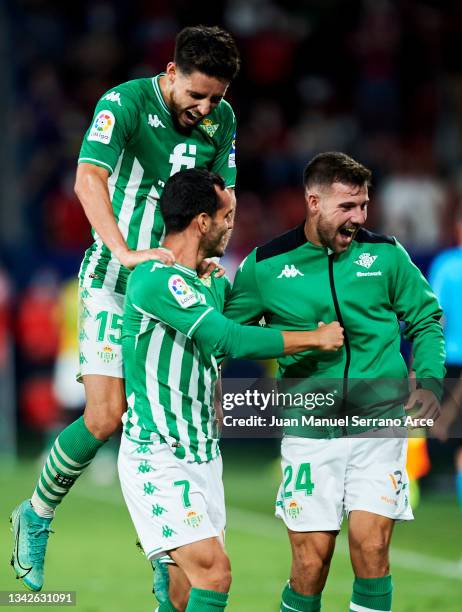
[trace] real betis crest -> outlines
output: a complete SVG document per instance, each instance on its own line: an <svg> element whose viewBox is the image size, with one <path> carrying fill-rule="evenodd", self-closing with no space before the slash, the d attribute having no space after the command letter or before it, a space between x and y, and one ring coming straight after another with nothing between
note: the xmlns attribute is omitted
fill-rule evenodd
<svg viewBox="0 0 462 612"><path fill-rule="evenodd" d="M205 118L200 125L208 135L212 138L214 135L219 126L219 124L213 124L212 120L208 118Z"/></svg>

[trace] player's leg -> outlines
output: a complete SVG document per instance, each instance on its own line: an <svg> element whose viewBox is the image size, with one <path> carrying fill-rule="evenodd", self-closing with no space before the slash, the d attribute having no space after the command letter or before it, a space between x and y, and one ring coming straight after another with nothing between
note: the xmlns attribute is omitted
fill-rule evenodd
<svg viewBox="0 0 462 612"><path fill-rule="evenodd" d="M182 570L174 563L169 555L164 556L166 557L157 558L151 561L154 572L153 592L160 604L173 605L174 608L181 611L185 610L188 602L191 586L187 577ZM159 609L161 612L164 608L161 605Z"/></svg>
<svg viewBox="0 0 462 612"><path fill-rule="evenodd" d="M44 577L43 568L51 521L56 509L80 475L91 462L98 450L117 428L126 406L124 389L120 338L123 303L123 297L98 290L80 289L79 317L80 365L86 393L86 406L84 414L61 432L54 442L41 473L31 499L23 502L12 512L11 519L15 545L11 562L16 574L29 589L41 590Z"/></svg>
<svg viewBox="0 0 462 612"><path fill-rule="evenodd" d="M291 610L313 612L320 610L321 604L321 594L326 581L335 544L335 538L341 525L343 508L343 485L345 476L346 456L346 441L342 439L315 439L288 437L283 439L281 446L282 480L276 503L276 516L282 519L287 527L292 548L292 567L290 580L285 587L282 594L280 610L284 612Z"/></svg>
<svg viewBox="0 0 462 612"><path fill-rule="evenodd" d="M221 457L204 464L187 463L177 458L169 445L158 441L143 443L131 441L123 433L119 452L118 469L123 494L143 549L150 560L162 558L167 554L174 558L173 551L199 541L221 538L225 523L224 498ZM191 580L185 581L181 574L171 569L169 593L163 588L159 612L182 611L186 601L190 599ZM223 592L215 598L219 609L225 600ZM226 556L221 545L220 559L216 567L220 566ZM201 596L205 594L195 592L192 606L197 598L202 606Z"/></svg>
<svg viewBox="0 0 462 612"><path fill-rule="evenodd" d="M318 612L321 608L321 594L325 586L334 549L337 532L296 532L288 530L292 551L291 577L282 594L281 611L294 610L306 612Z"/></svg>
<svg viewBox="0 0 462 612"><path fill-rule="evenodd" d="M191 543L170 552L172 558L185 574L191 586L188 604L186 608L186 612L213 612L226 608L231 580L231 568L229 560L225 552L220 538L214 537Z"/></svg>
<svg viewBox="0 0 462 612"><path fill-rule="evenodd" d="M406 470L407 438L352 438L350 442L349 464L345 484L345 509L349 518L349 538L351 559L355 576L350 607L350 611L390 611L392 607L392 583L389 560L389 548L395 520L412 520L413 516L408 497L409 487Z"/></svg>
<svg viewBox="0 0 462 612"><path fill-rule="evenodd" d="M349 543L351 560L355 576L352 597L349 610L363 612L390 611L392 600L392 582L390 573L389 550L394 523L394 519L363 511L356 510L349 514Z"/></svg>

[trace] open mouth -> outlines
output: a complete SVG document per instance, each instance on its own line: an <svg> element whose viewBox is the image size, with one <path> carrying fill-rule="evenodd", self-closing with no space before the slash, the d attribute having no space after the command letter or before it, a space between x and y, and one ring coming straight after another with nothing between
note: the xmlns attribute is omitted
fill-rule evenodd
<svg viewBox="0 0 462 612"><path fill-rule="evenodd" d="M339 234L343 237L350 239L352 239L356 233L356 232L358 228L354 226L350 226L352 227L341 227L338 231Z"/></svg>
<svg viewBox="0 0 462 612"><path fill-rule="evenodd" d="M199 122L202 118L202 116L190 110L185 110L184 112L185 122L189 125L194 125Z"/></svg>

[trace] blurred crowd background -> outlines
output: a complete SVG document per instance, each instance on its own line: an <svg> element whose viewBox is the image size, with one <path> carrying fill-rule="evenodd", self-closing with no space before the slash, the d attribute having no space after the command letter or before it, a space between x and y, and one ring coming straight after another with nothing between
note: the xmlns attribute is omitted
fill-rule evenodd
<svg viewBox="0 0 462 612"><path fill-rule="evenodd" d="M4 120L0 148L0 413L7 426L0 435L0 449L16 450L15 426L28 441L27 450L43 443L45 433L66 419L64 408L79 408L82 402L81 388L72 386L73 374L70 355L75 351L75 279L83 252L90 243L89 227L73 189L77 154L98 97L117 83L161 72L172 57L175 35L182 27L199 23L223 26L234 34L242 55L242 71L227 95L237 114L238 220L225 262L231 276L241 259L257 244L299 223L303 217L302 170L309 158L324 150L343 150L373 169L374 177L368 227L397 236L426 275L435 256L457 243L456 221L462 197L462 3L457 1L377 0L217 0L205 8L184 0L85 1L62 4L51 0L4 0L0 5L0 72L3 76L0 113Z"/></svg>

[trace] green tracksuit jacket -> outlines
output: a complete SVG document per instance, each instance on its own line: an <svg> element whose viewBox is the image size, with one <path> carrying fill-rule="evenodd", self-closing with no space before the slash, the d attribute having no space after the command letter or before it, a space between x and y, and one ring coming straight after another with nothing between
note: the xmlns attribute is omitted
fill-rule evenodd
<svg viewBox="0 0 462 612"><path fill-rule="evenodd" d="M314 409L316 415L331 416L357 413L366 416L401 416L408 393L408 370L400 351L400 321L404 322L404 336L413 343L413 365L419 385L441 396L445 354L441 321L442 311L427 282L404 249L394 238L373 233L361 228L347 251L338 255L307 241L302 225L253 250L241 264L236 276L231 296L225 307L225 315L241 323L255 322L264 317L266 325L278 329L316 329L320 321L327 323L337 319L344 329L345 345L337 352L311 351L278 359L279 371L278 376L286 387L308 391L333 391L336 399L332 405L328 403ZM345 428L328 427L324 429L304 427L302 435L313 437L336 437L345 433Z"/></svg>

